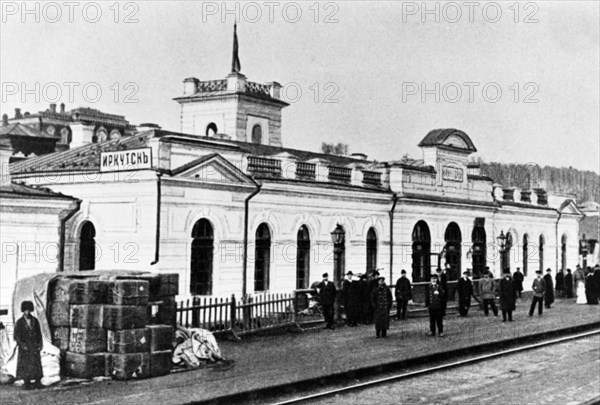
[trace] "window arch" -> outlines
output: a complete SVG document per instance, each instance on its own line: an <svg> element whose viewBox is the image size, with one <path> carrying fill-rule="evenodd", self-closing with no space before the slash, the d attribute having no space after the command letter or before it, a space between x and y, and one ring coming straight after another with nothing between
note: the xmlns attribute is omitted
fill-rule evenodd
<svg viewBox="0 0 600 405"><path fill-rule="evenodd" d="M304 225L298 229L297 237L296 280L296 289L303 289L308 288L309 284L310 256L310 235L307 227Z"/></svg>
<svg viewBox="0 0 600 405"><path fill-rule="evenodd" d="M459 227L455 222L451 222L447 227L445 233L445 257L446 263L450 265L450 270L448 276L448 280L457 280L461 271L461 253L462 235Z"/></svg>
<svg viewBox="0 0 600 405"><path fill-rule="evenodd" d="M377 260L378 242L377 235L375 230L372 226L367 233L366 250L366 271L369 272L377 268Z"/></svg>
<svg viewBox="0 0 600 405"><path fill-rule="evenodd" d="M564 272L565 271L567 266L567 256L566 258L567 250L567 235L563 234L561 238L561 268Z"/></svg>
<svg viewBox="0 0 600 405"><path fill-rule="evenodd" d="M216 136L218 132L218 128L216 124L213 122L212 122L208 124L206 128L205 135L208 137L212 137Z"/></svg>
<svg viewBox="0 0 600 405"><path fill-rule="evenodd" d="M262 128L260 124L255 124L252 129L252 133L251 135L252 139L252 143L262 144Z"/></svg>
<svg viewBox="0 0 600 405"><path fill-rule="evenodd" d="M89 221L85 221L81 227L80 236L80 244L79 267L79 271L88 270L95 270L95 260L96 252L95 247L96 243L95 241L96 231L93 223Z"/></svg>
<svg viewBox="0 0 600 405"><path fill-rule="evenodd" d="M430 276L430 258L431 240L429 228L426 222L421 220L414 226L412 234L412 277L414 282L427 281Z"/></svg>
<svg viewBox="0 0 600 405"><path fill-rule="evenodd" d="M528 275L528 265L529 245L529 238L528 234L524 234L523 237L523 275L526 276Z"/></svg>
<svg viewBox="0 0 600 405"><path fill-rule="evenodd" d="M255 256L254 288L254 291L267 291L269 288L270 254L271 242L271 234L268 225L262 222L257 229L256 233Z"/></svg>
<svg viewBox="0 0 600 405"><path fill-rule="evenodd" d="M207 219L200 219L194 225L191 235L192 239L190 273L190 295L212 295L213 256L214 236L213 227Z"/></svg>
<svg viewBox="0 0 600 405"><path fill-rule="evenodd" d="M484 226L477 226L473 228L472 237L472 241L473 245L472 250L473 250L472 255L473 279L478 279L482 277L486 267L487 263L487 259L486 252L487 248L486 241L486 234Z"/></svg>
<svg viewBox="0 0 600 405"><path fill-rule="evenodd" d="M544 263L544 251L545 239L542 233L539 238L539 248L538 246L539 254L539 270L543 271Z"/></svg>

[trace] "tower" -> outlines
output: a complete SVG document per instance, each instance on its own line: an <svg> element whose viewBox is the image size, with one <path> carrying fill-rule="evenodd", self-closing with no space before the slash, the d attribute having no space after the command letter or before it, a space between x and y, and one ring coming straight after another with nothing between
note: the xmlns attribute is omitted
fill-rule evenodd
<svg viewBox="0 0 600 405"><path fill-rule="evenodd" d="M281 99L281 85L275 81L264 84L248 81L245 75L240 72L241 68L238 51L237 28L234 24L233 52L231 73L224 79L218 80L201 81L195 77L187 78L183 81L184 85L184 96L174 98L181 106L181 132L202 136L231 139L238 141L256 143L275 146L281 146L281 112L283 108L290 105Z"/></svg>

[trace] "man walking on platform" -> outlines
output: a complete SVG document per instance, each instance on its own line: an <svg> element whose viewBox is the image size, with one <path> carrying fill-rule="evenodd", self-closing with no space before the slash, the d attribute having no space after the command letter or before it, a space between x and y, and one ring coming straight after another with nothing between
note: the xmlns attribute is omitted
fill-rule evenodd
<svg viewBox="0 0 600 405"><path fill-rule="evenodd" d="M542 277L542 270L536 270L537 278L533 281L532 289L534 294L533 297L529 312L529 316L533 316L536 304L539 303L538 310L538 315L541 316L543 312L543 308L544 294L546 290L545 282Z"/></svg>
<svg viewBox="0 0 600 405"><path fill-rule="evenodd" d="M458 280L457 287L459 311L459 316L463 317L467 317L471 302L471 297L473 294L473 285L471 281L468 276L468 271L463 272L463 277Z"/></svg>
<svg viewBox="0 0 600 405"><path fill-rule="evenodd" d="M495 283L490 272L488 271L480 282L480 286L483 303L483 308L485 316L488 316L489 312L488 307L490 305L495 317L498 316L498 309L495 303L495 290L496 288Z"/></svg>
<svg viewBox="0 0 600 405"><path fill-rule="evenodd" d="M328 273L323 273L323 280L319 286L319 290L320 298L326 324L325 329L335 329L334 316L334 311L335 299L337 291L334 283L328 280Z"/></svg>
<svg viewBox="0 0 600 405"><path fill-rule="evenodd" d="M553 280L551 274L551 270L549 267L546 271L546 275L544 276L545 288L545 292L544 296L545 300L545 307L549 309L550 308L554 301L554 285Z"/></svg>
<svg viewBox="0 0 600 405"><path fill-rule="evenodd" d="M516 304L517 292L514 283L513 279L511 277L509 269L504 269L504 277L500 280L499 287L500 306L502 313L503 318L503 322L509 321L512 322L512 313L516 308Z"/></svg>
<svg viewBox="0 0 600 405"><path fill-rule="evenodd" d="M442 287L438 282L438 276L435 274L431 276L431 284L427 285L427 290L425 296L425 306L429 308L430 326L430 332L429 336L435 336L436 332L436 325L440 337L444 337L443 328L444 307L443 298L442 298L445 292Z"/></svg>
<svg viewBox="0 0 600 405"><path fill-rule="evenodd" d="M523 286L524 276L522 272L521 274L520 267L517 267L517 269L514 274L513 277L515 288L518 294L518 297L521 298L521 294L523 290Z"/></svg>
<svg viewBox="0 0 600 405"><path fill-rule="evenodd" d="M395 293L397 305L397 320L407 320L407 309L408 301L412 299L411 283L406 276L406 271L403 269L401 272L401 277L397 281L395 289Z"/></svg>

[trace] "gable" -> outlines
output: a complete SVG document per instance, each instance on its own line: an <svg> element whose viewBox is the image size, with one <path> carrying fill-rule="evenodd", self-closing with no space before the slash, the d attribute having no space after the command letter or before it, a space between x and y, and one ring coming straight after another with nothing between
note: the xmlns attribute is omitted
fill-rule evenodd
<svg viewBox="0 0 600 405"><path fill-rule="evenodd" d="M218 154L211 154L188 163L168 173L175 177L207 183L222 184L256 185L255 181L222 156Z"/></svg>
<svg viewBox="0 0 600 405"><path fill-rule="evenodd" d="M582 211L578 208L574 202L574 201L569 199L569 200L564 201L561 205L558 211L564 214L583 215Z"/></svg>

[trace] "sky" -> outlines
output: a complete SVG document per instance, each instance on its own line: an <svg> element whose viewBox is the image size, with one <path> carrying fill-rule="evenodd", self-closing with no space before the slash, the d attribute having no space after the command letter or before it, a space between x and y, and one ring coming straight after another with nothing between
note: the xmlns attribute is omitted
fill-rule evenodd
<svg viewBox="0 0 600 405"><path fill-rule="evenodd" d="M262 83L276 81L284 85L284 97L291 105L283 110L282 138L284 147L320 151L321 142L348 144L350 153L361 152L378 161L399 159L405 155L421 159L418 144L432 128L459 128L469 135L478 150L475 157L506 163L532 163L600 172L599 76L599 11L599 1L477 2L220 2L183 1L95 2L3 2L0 30L0 77L2 84L1 112L13 116L15 106L31 113L47 109L50 102L65 103L68 109L85 106L124 116L132 123L154 122L169 130L180 131L180 106L172 99L183 94L183 78L196 77L202 80L224 79L231 68L233 22L237 21L242 72L251 81Z"/></svg>

